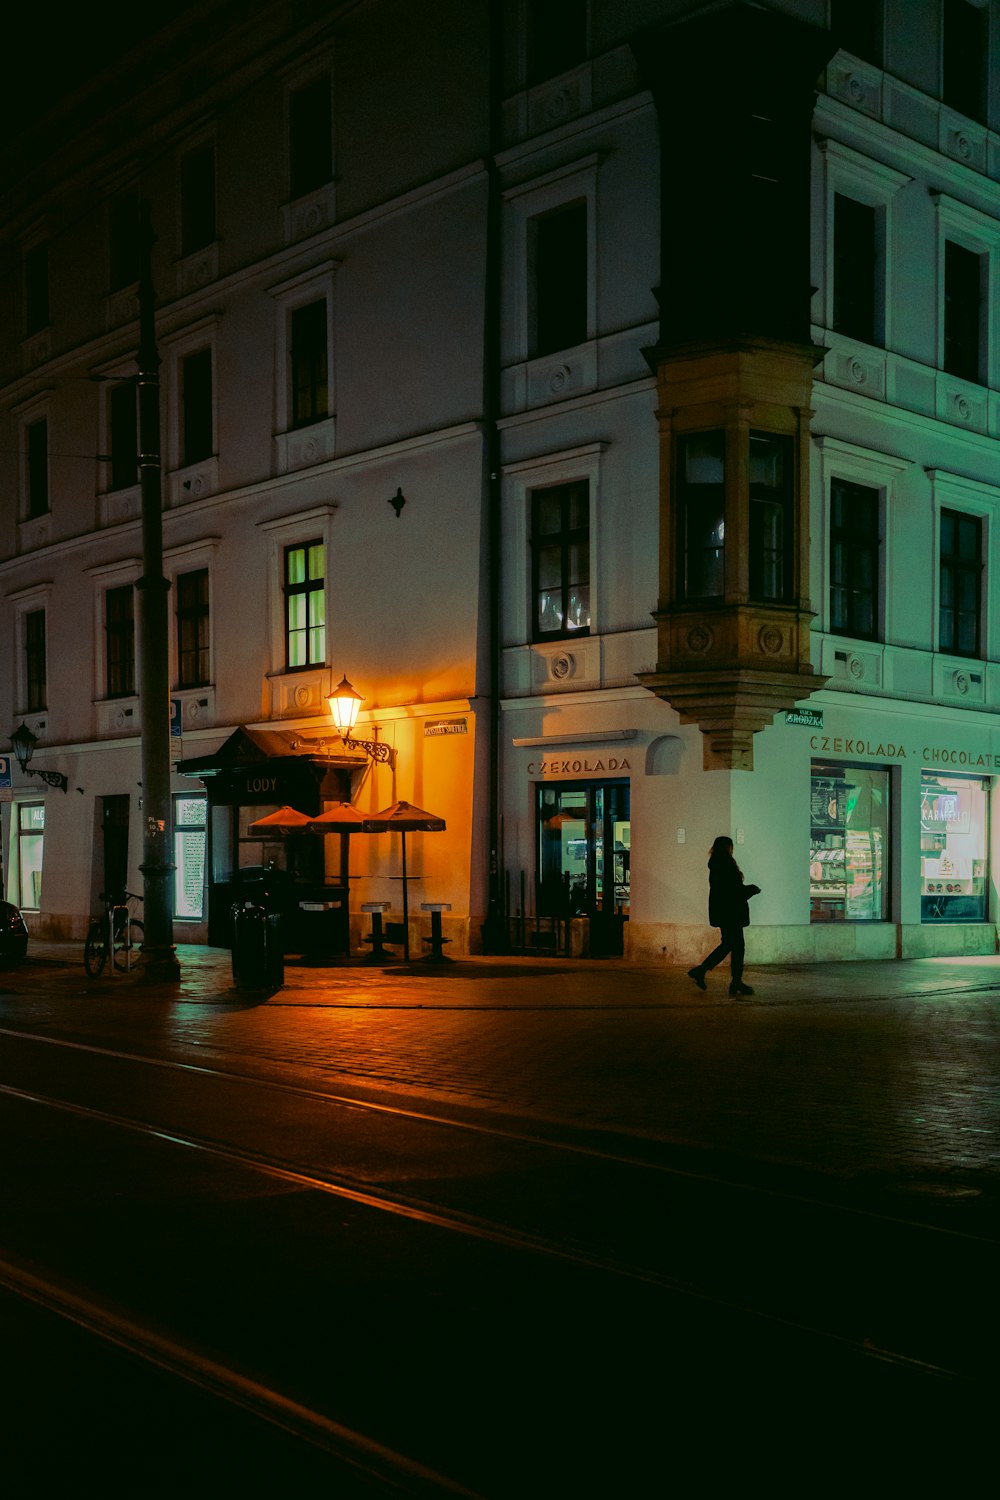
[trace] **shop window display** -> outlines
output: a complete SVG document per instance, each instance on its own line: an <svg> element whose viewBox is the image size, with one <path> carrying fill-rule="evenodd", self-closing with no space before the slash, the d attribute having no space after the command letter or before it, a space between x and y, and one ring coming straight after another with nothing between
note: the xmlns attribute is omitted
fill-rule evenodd
<svg viewBox="0 0 1000 1500"><path fill-rule="evenodd" d="M887 866L889 801L889 773L887 769L814 762L812 767L811 798L810 911L811 921L885 921L888 915L888 889Z"/></svg>
<svg viewBox="0 0 1000 1500"><path fill-rule="evenodd" d="M945 775L924 771L921 784L921 915L924 922L977 922L986 920L988 821L988 784L981 778Z"/></svg>

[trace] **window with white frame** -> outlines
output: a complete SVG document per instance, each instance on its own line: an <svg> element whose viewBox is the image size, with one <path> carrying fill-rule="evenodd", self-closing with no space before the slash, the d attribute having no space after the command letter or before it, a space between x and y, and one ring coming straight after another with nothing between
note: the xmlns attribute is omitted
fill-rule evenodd
<svg viewBox="0 0 1000 1500"><path fill-rule="evenodd" d="M291 449L308 448L315 458L332 456L334 395L332 378L333 278L335 263L327 260L306 274L271 288L276 304L276 369L280 372L276 392L276 416L279 453L285 462L298 466L302 459L291 460ZM289 436L309 427L308 442Z"/></svg>
<svg viewBox="0 0 1000 1500"><path fill-rule="evenodd" d="M597 324L595 219L598 157L594 156L506 191L510 281L507 288L514 316L509 321L509 356L513 359L534 359L576 346L593 338Z"/></svg>
<svg viewBox="0 0 1000 1500"><path fill-rule="evenodd" d="M597 627L598 603L594 540L600 481L600 460L604 444L592 444L506 467L504 473L504 527L520 566L510 574L503 604L505 643L553 640L592 633Z"/></svg>
<svg viewBox="0 0 1000 1500"><path fill-rule="evenodd" d="M26 422L23 428L24 496L24 515L27 520L35 519L48 513L50 507L49 498L49 427L47 416L37 416Z"/></svg>
<svg viewBox="0 0 1000 1500"><path fill-rule="evenodd" d="M312 539L305 543L286 546L284 550L284 574L286 669L293 671L324 664L326 660L326 547L321 539Z"/></svg>
<svg viewBox="0 0 1000 1500"><path fill-rule="evenodd" d="M984 121L986 108L988 43L990 19L988 5L981 0L942 0L942 99L946 105L977 121Z"/></svg>
<svg viewBox="0 0 1000 1500"><path fill-rule="evenodd" d="M901 459L826 435L814 438L823 497L824 525L813 532L814 566L820 567L819 553L822 548L822 574L826 581L821 612L823 628L832 634L887 641L892 640L890 612L893 591L885 585L887 561L893 554L893 541L898 520L900 483L913 466L912 460Z"/></svg>
<svg viewBox="0 0 1000 1500"><path fill-rule="evenodd" d="M992 295L1000 274L1000 221L942 193L932 193L939 214L938 283L941 290L938 314L938 366L948 375L982 385L991 385L996 377L1000 344L1000 300Z"/></svg>
<svg viewBox="0 0 1000 1500"><path fill-rule="evenodd" d="M134 587L132 582L108 588L104 594L105 672L106 697L113 698L132 696L136 690L135 664Z"/></svg>
<svg viewBox="0 0 1000 1500"><path fill-rule="evenodd" d="M826 227L823 319L826 327L848 338L877 345L891 344L892 306L892 269L893 201L897 192L912 180L905 174L828 139L819 144L826 164Z"/></svg>
<svg viewBox="0 0 1000 1500"><path fill-rule="evenodd" d="M329 503L274 520L258 523L269 543L270 673L273 714L277 716L304 710L326 712L326 694L330 693L328 651L328 561L331 555L331 529L336 507Z"/></svg>

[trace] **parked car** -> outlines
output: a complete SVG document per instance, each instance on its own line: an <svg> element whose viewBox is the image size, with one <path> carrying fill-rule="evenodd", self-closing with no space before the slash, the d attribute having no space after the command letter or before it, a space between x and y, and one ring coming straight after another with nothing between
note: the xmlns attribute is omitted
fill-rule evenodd
<svg viewBox="0 0 1000 1500"><path fill-rule="evenodd" d="M23 916L17 907L7 902L0 902L0 966L6 966L23 961L27 953L28 932Z"/></svg>

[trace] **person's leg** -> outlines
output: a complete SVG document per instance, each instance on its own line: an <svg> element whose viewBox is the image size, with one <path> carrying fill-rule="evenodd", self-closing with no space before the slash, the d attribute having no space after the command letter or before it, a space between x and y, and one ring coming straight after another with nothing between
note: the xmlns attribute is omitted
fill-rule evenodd
<svg viewBox="0 0 1000 1500"><path fill-rule="evenodd" d="M729 934L731 950L731 983L737 985L742 983L745 954L745 941L743 929L739 928Z"/></svg>
<svg viewBox="0 0 1000 1500"><path fill-rule="evenodd" d="M703 960L701 964L688 971L688 976L692 978L701 989L705 989L705 973L722 962L730 950L724 930L720 935L721 939L720 944Z"/></svg>

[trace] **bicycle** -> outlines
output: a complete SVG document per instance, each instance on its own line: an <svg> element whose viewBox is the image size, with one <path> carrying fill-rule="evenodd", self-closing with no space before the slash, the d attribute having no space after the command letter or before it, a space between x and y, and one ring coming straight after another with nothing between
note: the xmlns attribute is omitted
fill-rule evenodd
<svg viewBox="0 0 1000 1500"><path fill-rule="evenodd" d="M99 896L105 907L104 913L92 918L84 949L84 966L89 977L99 977L106 967L110 945L113 971L134 972L141 966L144 931L143 922L134 916L132 903L142 901L141 897L126 890L115 896L103 893Z"/></svg>

